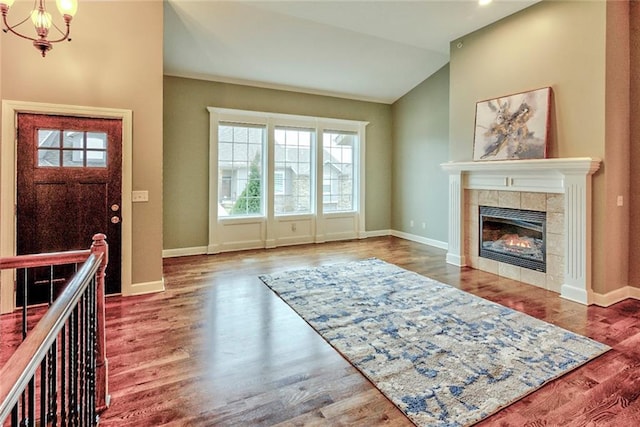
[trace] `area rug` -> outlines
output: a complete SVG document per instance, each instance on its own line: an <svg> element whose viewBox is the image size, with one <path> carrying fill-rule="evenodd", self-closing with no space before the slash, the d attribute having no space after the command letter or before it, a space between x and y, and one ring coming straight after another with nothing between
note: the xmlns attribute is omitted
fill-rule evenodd
<svg viewBox="0 0 640 427"><path fill-rule="evenodd" d="M607 351L610 347L550 324L377 259L368 260L337 264L260 276L261 280L283 299L418 426L461 426L473 424L530 393L545 384Z"/></svg>

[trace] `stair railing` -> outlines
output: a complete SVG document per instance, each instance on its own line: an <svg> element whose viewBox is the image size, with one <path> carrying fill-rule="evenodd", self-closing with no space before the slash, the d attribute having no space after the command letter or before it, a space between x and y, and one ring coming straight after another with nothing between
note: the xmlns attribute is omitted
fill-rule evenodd
<svg viewBox="0 0 640 427"><path fill-rule="evenodd" d="M0 269L27 269L37 267L84 262L33 328L27 331L27 307L24 303L22 317L23 340L4 365L0 366L0 425L5 425L5 420L10 419L10 426L92 426L98 424L98 414L108 407L109 403L105 338L104 293L105 270L108 263L108 247L105 234L95 234L90 250L48 254L24 255L0 259Z"/></svg>

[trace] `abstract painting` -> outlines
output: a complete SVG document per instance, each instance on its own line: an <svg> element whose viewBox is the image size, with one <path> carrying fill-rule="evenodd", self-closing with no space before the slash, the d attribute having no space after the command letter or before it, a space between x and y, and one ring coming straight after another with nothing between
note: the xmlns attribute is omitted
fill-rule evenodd
<svg viewBox="0 0 640 427"><path fill-rule="evenodd" d="M549 123L551 95L551 88L547 87L535 90L483 101L477 103L476 108L473 160L541 159L546 157Z"/></svg>

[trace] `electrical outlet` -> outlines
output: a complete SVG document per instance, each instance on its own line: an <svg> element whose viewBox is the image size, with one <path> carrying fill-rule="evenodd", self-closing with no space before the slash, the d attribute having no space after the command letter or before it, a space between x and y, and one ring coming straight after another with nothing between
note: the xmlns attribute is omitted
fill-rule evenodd
<svg viewBox="0 0 640 427"><path fill-rule="evenodd" d="M426 229L426 222L422 222L422 229Z"/></svg>
<svg viewBox="0 0 640 427"><path fill-rule="evenodd" d="M617 197L617 206L619 207L623 206L623 197L624 196L620 195L618 196Z"/></svg>
<svg viewBox="0 0 640 427"><path fill-rule="evenodd" d="M410 227L414 227L414 221L412 220L410 220Z"/></svg>
<svg viewBox="0 0 640 427"><path fill-rule="evenodd" d="M149 200L148 191L144 190L140 190L142 191L132 191L132 202L148 202Z"/></svg>

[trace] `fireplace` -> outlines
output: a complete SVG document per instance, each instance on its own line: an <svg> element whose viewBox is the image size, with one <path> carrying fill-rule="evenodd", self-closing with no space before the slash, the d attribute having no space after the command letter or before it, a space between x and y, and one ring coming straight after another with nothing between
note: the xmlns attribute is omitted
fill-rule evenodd
<svg viewBox="0 0 640 427"><path fill-rule="evenodd" d="M489 206L479 206L479 256L490 259L541 272L546 272L546 212Z"/></svg>
<svg viewBox="0 0 640 427"><path fill-rule="evenodd" d="M446 262L459 266L467 266L558 292L564 298L584 304L591 304L595 295L591 287L591 198L592 176L600 167L601 159L585 157L581 158L560 158L474 162L448 162L441 165L449 175L449 223ZM545 273L481 257L479 253L479 206L497 206L507 208L515 208L546 212Z"/></svg>

